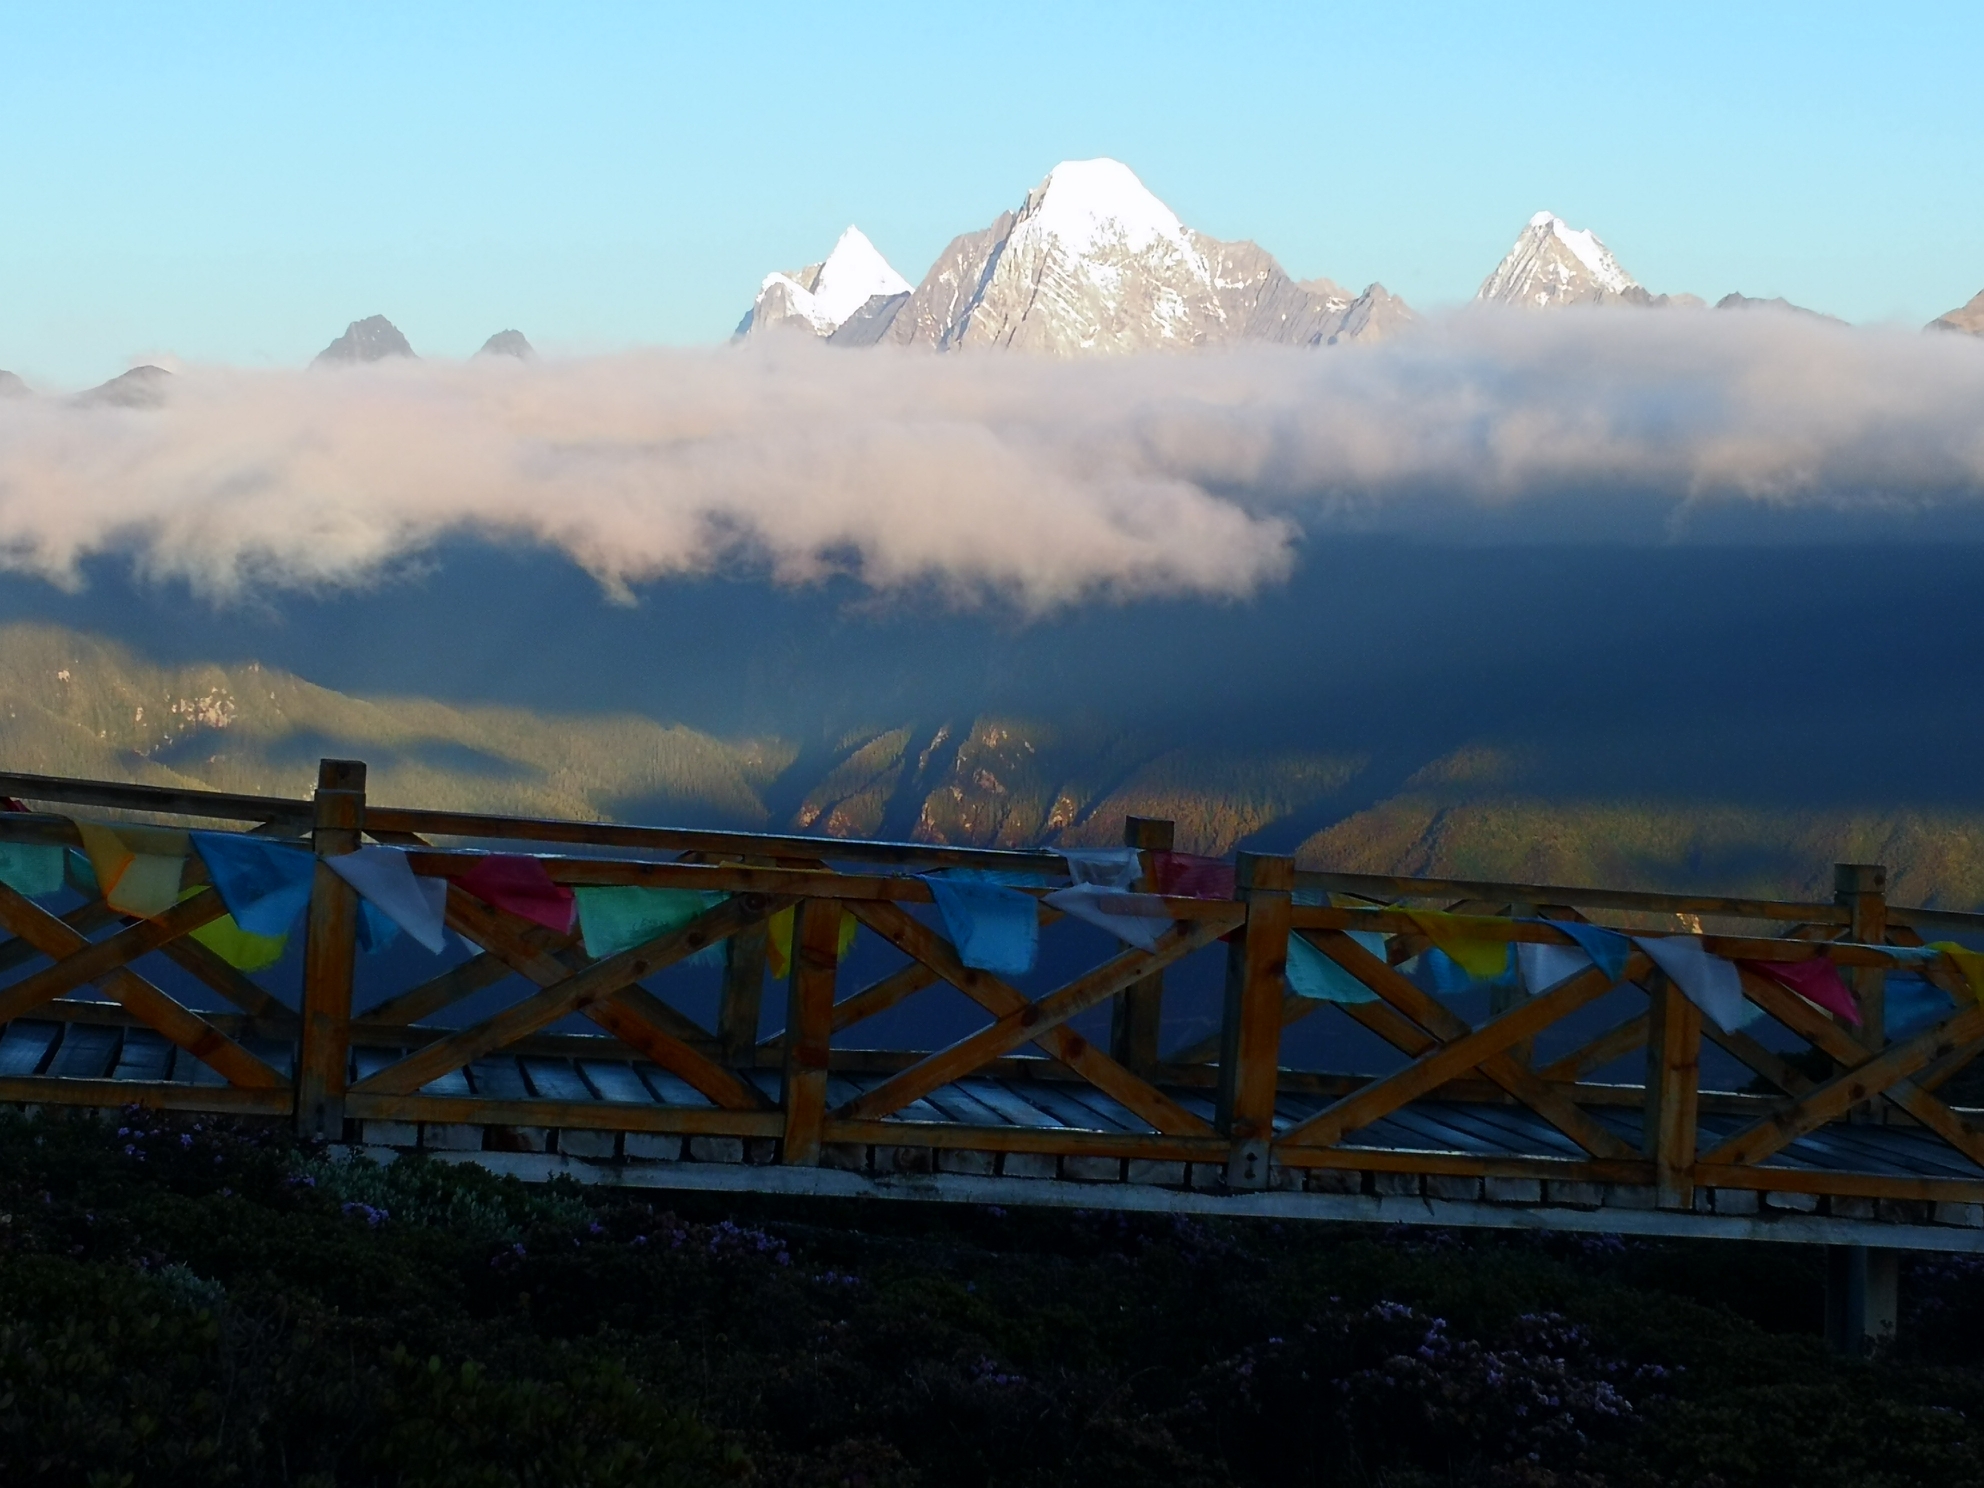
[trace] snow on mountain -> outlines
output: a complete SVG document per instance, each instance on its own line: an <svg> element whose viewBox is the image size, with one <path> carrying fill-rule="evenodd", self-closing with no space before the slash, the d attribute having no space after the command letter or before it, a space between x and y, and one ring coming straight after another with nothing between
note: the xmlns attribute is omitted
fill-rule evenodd
<svg viewBox="0 0 1984 1488"><path fill-rule="evenodd" d="M32 395L29 385L16 374L10 371L0 370L0 398L24 398Z"/></svg>
<svg viewBox="0 0 1984 1488"><path fill-rule="evenodd" d="M1219 241L1191 230L1121 162L1099 159L1061 163L1014 211L1003 213L987 228L955 238L913 291L852 227L824 265L768 276L737 335L788 324L844 346L889 342L946 351L991 345L1075 356L1252 340L1308 345L1382 336L1414 318L1408 306L1376 285L1356 296L1325 280L1298 284L1256 243Z"/></svg>
<svg viewBox="0 0 1984 1488"><path fill-rule="evenodd" d="M1065 355L1112 353L1247 340L1319 345L1349 336L1380 336L1413 316L1379 285L1354 298L1329 284L1298 286L1258 244L1215 240L1186 227L1125 165L1110 159L1063 162L1020 205L984 230L955 238L888 329L890 341L945 350L998 346Z"/></svg>
<svg viewBox="0 0 1984 1488"><path fill-rule="evenodd" d="M847 227L826 260L797 271L767 275L750 312L741 321L735 334L741 338L775 327L800 329L829 340L859 317L864 329L880 307L874 302L905 301L913 289L855 225Z"/></svg>
<svg viewBox="0 0 1984 1488"><path fill-rule="evenodd" d="M1627 273L1603 242L1591 230L1576 230L1547 210L1535 213L1506 257L1481 286L1474 298L1479 302L1538 308L1613 302L1650 303L1655 299Z"/></svg>

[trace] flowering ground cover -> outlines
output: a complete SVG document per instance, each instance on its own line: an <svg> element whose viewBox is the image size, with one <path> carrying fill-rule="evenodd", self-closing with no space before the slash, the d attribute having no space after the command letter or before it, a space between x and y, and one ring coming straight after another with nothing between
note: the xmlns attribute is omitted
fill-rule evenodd
<svg viewBox="0 0 1984 1488"><path fill-rule="evenodd" d="M1820 1345L1820 1257L1797 1248L1248 1223L962 1207L739 1200L527 1186L439 1163L339 1163L266 1127L130 1111L117 1118L0 1112L0 1480L10 1485L764 1485L768 1488L950 1488L974 1485L1526 1485L1530 1488L1984 1483L1984 1267L1947 1257L1915 1261L1904 1272L1904 1333L1887 1358L1835 1359Z"/></svg>

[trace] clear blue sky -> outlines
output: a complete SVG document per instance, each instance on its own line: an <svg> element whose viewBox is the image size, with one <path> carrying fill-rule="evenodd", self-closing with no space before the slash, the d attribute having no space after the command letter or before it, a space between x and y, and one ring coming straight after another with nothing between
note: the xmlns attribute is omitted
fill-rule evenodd
<svg viewBox="0 0 1984 1488"><path fill-rule="evenodd" d="M1501 5L706 5L34 4L0 3L0 363L48 386L84 385L149 354L286 365L306 360L357 315L387 313L423 353L464 354L507 325L554 349L708 342L728 334L764 272L817 258L852 220L914 281L953 234L982 226L1063 158L1116 155L1199 230L1261 241L1296 275L1384 283L1422 307L1466 298L1539 206L1594 228L1651 289L1780 295L1856 319L1926 320L1984 288L1983 6L1894 3L1524 7Z"/></svg>

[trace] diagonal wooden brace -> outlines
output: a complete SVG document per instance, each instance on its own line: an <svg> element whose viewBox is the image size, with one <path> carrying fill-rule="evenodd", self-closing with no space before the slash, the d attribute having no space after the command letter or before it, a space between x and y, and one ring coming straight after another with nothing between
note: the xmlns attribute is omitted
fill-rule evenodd
<svg viewBox="0 0 1984 1488"><path fill-rule="evenodd" d="M484 1021L426 1045L351 1087L354 1093L409 1094L434 1079L578 1011L616 1032L627 1027L669 1058L664 1064L712 1097L754 1108L763 1104L761 1096L728 1071L653 1026L630 1001L638 1003L632 983L691 956L745 925L762 922L785 902L753 893L729 898L681 928L572 972L547 954L522 951L518 969L539 984L541 990ZM449 892L449 921L473 927L499 954L510 936L493 912L451 885Z"/></svg>
<svg viewBox="0 0 1984 1488"><path fill-rule="evenodd" d="M226 913L217 896L210 891L175 906L157 920L143 922L103 942L93 944L75 929L4 884L0 884L0 924L57 961L49 972L94 965L101 968L73 981L66 973L51 992L35 994L34 1007L88 980L153 1029L212 1068L232 1085L264 1089L282 1088L290 1083L278 1072L198 1015L125 966L143 950L125 951L141 942L146 950L163 943L156 929L105 954L104 949L126 936L178 914L179 933ZM5 999L11 1003L34 978L8 989ZM20 1016L21 1009L6 1011L5 1020Z"/></svg>
<svg viewBox="0 0 1984 1488"><path fill-rule="evenodd" d="M1230 914L1211 924L1182 923L1166 933L1153 956L1132 951L1118 957L1035 1003L992 974L964 967L951 943L895 905L877 902L850 902L849 908L871 928L994 1014L994 1024L911 1066L835 1113L839 1119L872 1119L889 1114L1023 1044L1033 1041L1161 1132L1173 1135L1209 1135L1210 1125L1061 1024L1229 930Z"/></svg>
<svg viewBox="0 0 1984 1488"><path fill-rule="evenodd" d="M1309 932L1313 943L1392 1005L1443 1041L1405 1068L1332 1104L1283 1135L1282 1143L1303 1146L1332 1146L1349 1132L1371 1124L1467 1070L1477 1068L1596 1157L1634 1158L1637 1151L1585 1114L1568 1096L1506 1053L1507 1049L1558 1019L1607 994L1616 983L1597 967L1573 978L1474 1029L1340 931ZM1652 963L1637 951L1624 968L1625 979L1647 974Z"/></svg>
<svg viewBox="0 0 1984 1488"><path fill-rule="evenodd" d="M1840 1074L1738 1132L1699 1160L1704 1164L1757 1164L1871 1097L1881 1096L1904 1109L1972 1160L1984 1162L1984 1137L1941 1101L1915 1085L1908 1077L1984 1038L1984 1009L1973 1005L1911 1039L1873 1055L1826 1016L1769 980L1744 972L1744 988L1750 998L1845 1067Z"/></svg>

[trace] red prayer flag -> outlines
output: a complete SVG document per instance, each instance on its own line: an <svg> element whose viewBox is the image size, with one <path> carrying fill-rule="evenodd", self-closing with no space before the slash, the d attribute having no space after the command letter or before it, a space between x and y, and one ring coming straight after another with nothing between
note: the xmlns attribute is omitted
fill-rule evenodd
<svg viewBox="0 0 1984 1488"><path fill-rule="evenodd" d="M1740 965L1782 985L1803 998L1857 1027L1862 1021L1855 1001L1833 962L1823 957L1815 957L1808 960L1789 962L1741 961Z"/></svg>
<svg viewBox="0 0 1984 1488"><path fill-rule="evenodd" d="M1236 897L1235 866L1229 861L1197 855L1165 851L1151 852L1153 887L1159 895L1205 899L1229 900Z"/></svg>
<svg viewBox="0 0 1984 1488"><path fill-rule="evenodd" d="M570 934L576 915L576 899L570 888L553 883L539 858L520 855L494 854L482 857L469 872L454 880L459 886L494 907L564 934Z"/></svg>

